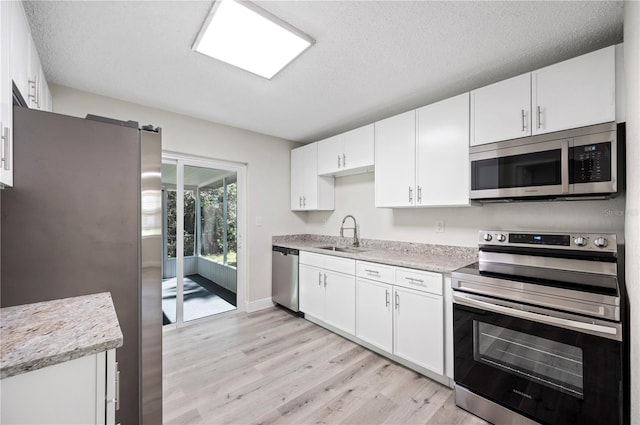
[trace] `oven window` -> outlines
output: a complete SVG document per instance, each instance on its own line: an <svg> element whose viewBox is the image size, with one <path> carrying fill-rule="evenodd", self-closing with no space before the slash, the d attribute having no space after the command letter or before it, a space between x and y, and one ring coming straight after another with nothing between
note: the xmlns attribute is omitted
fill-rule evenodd
<svg viewBox="0 0 640 425"><path fill-rule="evenodd" d="M583 353L581 348L474 320L474 360L481 362L552 388L569 394L581 399L583 398Z"/></svg>
<svg viewBox="0 0 640 425"><path fill-rule="evenodd" d="M479 190L556 185L561 185L561 167L562 157L560 149L480 160L471 161L472 190Z"/></svg>

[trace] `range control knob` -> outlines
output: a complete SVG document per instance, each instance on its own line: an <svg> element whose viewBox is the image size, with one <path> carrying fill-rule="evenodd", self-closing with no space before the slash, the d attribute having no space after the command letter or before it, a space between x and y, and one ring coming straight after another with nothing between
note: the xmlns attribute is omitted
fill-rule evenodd
<svg viewBox="0 0 640 425"><path fill-rule="evenodd" d="M492 240L492 238L491 234L487 233L486 232L483 236L484 241L488 242Z"/></svg>
<svg viewBox="0 0 640 425"><path fill-rule="evenodd" d="M594 240L594 245L600 248L605 248L608 244L608 242L606 238L602 237L599 237Z"/></svg>
<svg viewBox="0 0 640 425"><path fill-rule="evenodd" d="M496 238L498 242L502 242L506 241L506 236L503 234L498 234L497 233Z"/></svg>
<svg viewBox="0 0 640 425"><path fill-rule="evenodd" d="M575 246L576 245L581 247L586 245L587 243L587 239L582 236L579 236L574 239Z"/></svg>

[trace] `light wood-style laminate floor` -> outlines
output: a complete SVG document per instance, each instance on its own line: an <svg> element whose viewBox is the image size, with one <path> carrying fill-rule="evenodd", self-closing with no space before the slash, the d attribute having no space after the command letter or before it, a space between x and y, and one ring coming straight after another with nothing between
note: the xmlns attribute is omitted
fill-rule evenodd
<svg viewBox="0 0 640 425"><path fill-rule="evenodd" d="M343 424L487 424L480 419L455 406L452 390L303 319L277 308L271 308L251 314L239 313L179 329L164 332L164 391L163 414L165 424Z"/></svg>

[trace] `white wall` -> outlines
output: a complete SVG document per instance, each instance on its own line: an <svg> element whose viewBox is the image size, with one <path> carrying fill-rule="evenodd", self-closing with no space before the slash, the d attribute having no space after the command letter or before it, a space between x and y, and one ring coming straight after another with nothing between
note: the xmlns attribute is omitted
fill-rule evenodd
<svg viewBox="0 0 640 425"><path fill-rule="evenodd" d="M255 301L271 297L271 237L278 234L297 233L304 231L304 222L289 210L289 176L290 150L300 145L293 142L165 111L92 94L60 86L52 85L54 112L82 117L89 113L117 119L138 121L140 125L152 124L162 128L162 141L164 150L222 160L238 162L247 164L247 234L245 239L248 250L247 269L247 301ZM262 225L255 225L261 219Z"/></svg>
<svg viewBox="0 0 640 425"><path fill-rule="evenodd" d="M626 249L626 280L631 308L631 387L631 422L635 424L640 422L640 166L640 95L640 3L636 1L625 1L624 34L625 76L627 88L627 108L627 201L625 219Z"/></svg>
<svg viewBox="0 0 640 425"><path fill-rule="evenodd" d="M297 213L307 222L306 233L337 235L343 218L346 214L354 215L358 221L360 237L371 239L380 239L465 246L477 246L478 229L569 231L585 231L618 233L622 237L625 208L624 195L611 200L589 201L528 202L492 204L460 208L380 209L374 207L374 184L373 173L336 178L335 188L335 212L315 212ZM435 233L435 220L445 220L445 233ZM350 231L344 234L350 236Z"/></svg>

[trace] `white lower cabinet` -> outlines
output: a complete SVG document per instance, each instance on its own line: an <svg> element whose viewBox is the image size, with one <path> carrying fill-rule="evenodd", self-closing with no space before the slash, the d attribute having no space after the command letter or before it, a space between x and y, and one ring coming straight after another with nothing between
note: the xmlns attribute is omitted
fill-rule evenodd
<svg viewBox="0 0 640 425"><path fill-rule="evenodd" d="M408 365L413 365L445 378L445 336L445 324L443 274L379 264L300 251L299 294L300 309L306 317L344 332L345 336L354 335L357 342L369 344L398 361L406 361ZM447 377L452 372L447 370Z"/></svg>
<svg viewBox="0 0 640 425"><path fill-rule="evenodd" d="M357 319L356 336L362 341L439 375L444 375L445 357L444 307L443 296L443 279L442 274L357 261L357 285L356 304Z"/></svg>
<svg viewBox="0 0 640 425"><path fill-rule="evenodd" d="M441 375L444 375L444 348L443 301L441 296L431 294L414 290L395 287L394 292L394 354L411 362Z"/></svg>
<svg viewBox="0 0 640 425"><path fill-rule="evenodd" d="M366 279L357 278L357 329L356 336L366 342L387 352L393 352L393 313L392 309L393 287L390 285Z"/></svg>
<svg viewBox="0 0 640 425"><path fill-rule="evenodd" d="M351 335L355 335L355 303L355 261L336 257L301 252L299 271L299 296L300 310L310 316Z"/></svg>
<svg viewBox="0 0 640 425"><path fill-rule="evenodd" d="M299 310L311 316L320 318L324 317L324 295L325 291L322 282L322 271L316 267L300 264L299 267Z"/></svg>
<svg viewBox="0 0 640 425"><path fill-rule="evenodd" d="M115 424L116 375L115 350L109 350L6 378L0 381L1 400L0 423L5 424L103 424L110 425Z"/></svg>

